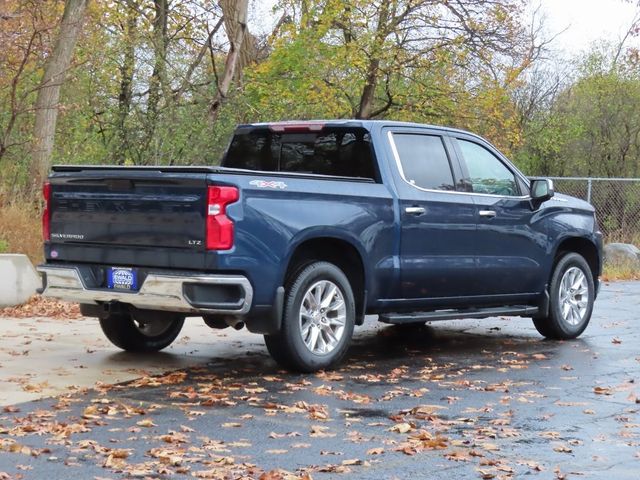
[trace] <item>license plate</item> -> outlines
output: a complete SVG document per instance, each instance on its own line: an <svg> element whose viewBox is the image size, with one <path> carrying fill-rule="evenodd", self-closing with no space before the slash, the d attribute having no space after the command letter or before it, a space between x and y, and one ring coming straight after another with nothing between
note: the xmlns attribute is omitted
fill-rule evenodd
<svg viewBox="0 0 640 480"><path fill-rule="evenodd" d="M107 285L109 289L132 290L137 290L137 271L131 268L117 267L110 267L107 271Z"/></svg>

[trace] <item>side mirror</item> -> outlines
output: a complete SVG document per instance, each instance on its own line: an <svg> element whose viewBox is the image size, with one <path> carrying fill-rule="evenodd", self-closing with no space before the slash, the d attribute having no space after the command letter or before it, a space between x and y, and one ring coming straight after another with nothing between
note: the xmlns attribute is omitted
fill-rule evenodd
<svg viewBox="0 0 640 480"><path fill-rule="evenodd" d="M530 186L532 200L537 203L541 203L546 201L553 197L555 193L553 181L549 179L533 179Z"/></svg>

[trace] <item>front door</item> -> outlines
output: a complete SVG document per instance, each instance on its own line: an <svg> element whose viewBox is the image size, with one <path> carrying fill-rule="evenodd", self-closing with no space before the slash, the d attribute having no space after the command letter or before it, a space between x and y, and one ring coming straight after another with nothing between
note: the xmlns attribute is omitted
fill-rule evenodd
<svg viewBox="0 0 640 480"><path fill-rule="evenodd" d="M538 212L532 209L527 185L506 162L502 160L497 152L474 137L459 137L452 140L460 157L465 182L469 185L476 208L477 221L476 248L478 267L475 274L478 288L477 295L488 296L520 295L540 293L543 287L541 283L543 265L546 258L546 235L543 222Z"/></svg>

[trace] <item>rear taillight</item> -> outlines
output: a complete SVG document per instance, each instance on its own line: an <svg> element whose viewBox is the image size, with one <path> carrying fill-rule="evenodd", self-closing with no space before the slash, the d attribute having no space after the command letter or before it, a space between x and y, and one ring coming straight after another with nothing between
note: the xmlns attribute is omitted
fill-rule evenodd
<svg viewBox="0 0 640 480"><path fill-rule="evenodd" d="M238 200L239 196L239 192L236 187L208 186L207 214L206 231L206 250L227 250L233 248L234 236L234 224L226 215L226 209L227 205Z"/></svg>
<svg viewBox="0 0 640 480"><path fill-rule="evenodd" d="M43 237L44 241L50 241L50 220L51 212L50 208L51 190L51 186L49 182L45 182L43 185L43 191L44 205L42 215L42 225Z"/></svg>

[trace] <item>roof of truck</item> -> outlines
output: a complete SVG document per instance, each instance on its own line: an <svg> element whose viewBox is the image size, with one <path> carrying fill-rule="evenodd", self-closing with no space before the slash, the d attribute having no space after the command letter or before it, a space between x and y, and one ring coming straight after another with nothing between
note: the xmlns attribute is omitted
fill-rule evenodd
<svg viewBox="0 0 640 480"><path fill-rule="evenodd" d="M418 127L473 135L478 136L472 132L451 127L417 123L413 122L406 122L387 120L369 120L347 119L325 119L323 120L317 119L315 120L298 120L254 123L246 124L241 124L237 126L238 129L253 128L265 128L280 127L284 128L307 127L311 130L316 130L312 127L319 129L325 126L345 126L358 127L370 130L377 126L402 127Z"/></svg>

